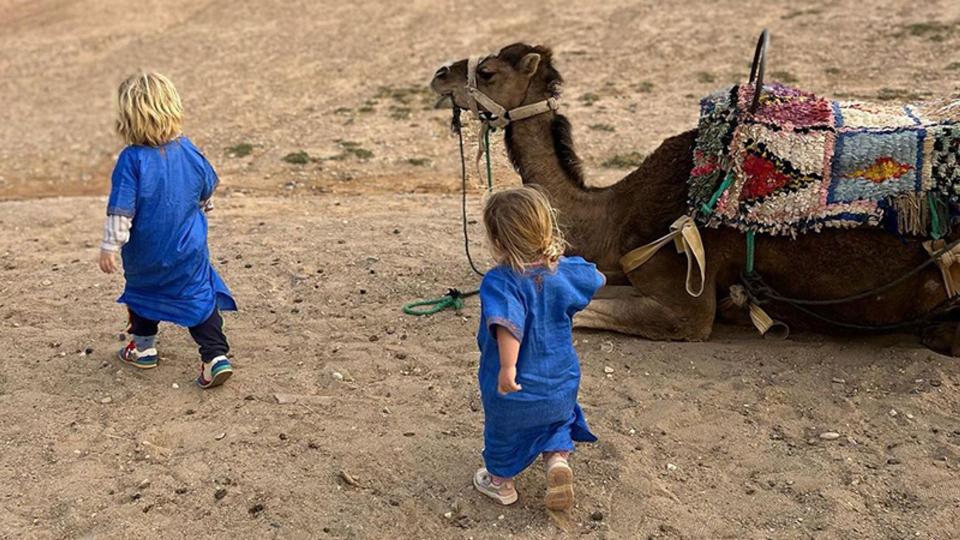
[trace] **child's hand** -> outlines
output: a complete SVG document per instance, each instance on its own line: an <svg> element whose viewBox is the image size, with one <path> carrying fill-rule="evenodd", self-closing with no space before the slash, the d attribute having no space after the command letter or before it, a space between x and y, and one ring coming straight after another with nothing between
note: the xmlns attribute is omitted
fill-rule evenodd
<svg viewBox="0 0 960 540"><path fill-rule="evenodd" d="M498 379L498 392L502 395L520 391L522 389L521 385L516 383L516 367L505 367L501 366Z"/></svg>
<svg viewBox="0 0 960 540"><path fill-rule="evenodd" d="M115 252L101 249L99 259L99 267L103 272L108 274L115 273L118 269Z"/></svg>

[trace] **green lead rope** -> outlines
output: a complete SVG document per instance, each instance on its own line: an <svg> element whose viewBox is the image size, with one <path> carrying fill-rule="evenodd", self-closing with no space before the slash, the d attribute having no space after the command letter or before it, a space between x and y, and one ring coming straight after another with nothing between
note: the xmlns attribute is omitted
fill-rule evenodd
<svg viewBox="0 0 960 540"><path fill-rule="evenodd" d="M726 176L719 187L711 197L709 201L701 206L701 211L708 216L713 213L713 211L717 202L724 192L729 188L733 181L733 171L730 171Z"/></svg>
<svg viewBox="0 0 960 540"><path fill-rule="evenodd" d="M748 276L754 274L755 237L755 231L749 231L746 235L746 257L745 272Z"/></svg>
<svg viewBox="0 0 960 540"><path fill-rule="evenodd" d="M940 220L939 210L937 206L937 201L932 192L928 192L927 194L930 217L930 224L931 228L930 235L934 240L938 240L942 238L943 234L942 226Z"/></svg>
<svg viewBox="0 0 960 540"><path fill-rule="evenodd" d="M444 296L434 299L422 300L409 303L403 306L403 312L408 315L417 316L428 316L437 313L446 309L451 309L458 311L462 309L464 305L463 299L478 294L480 290L474 290L463 293L456 289L450 289Z"/></svg>

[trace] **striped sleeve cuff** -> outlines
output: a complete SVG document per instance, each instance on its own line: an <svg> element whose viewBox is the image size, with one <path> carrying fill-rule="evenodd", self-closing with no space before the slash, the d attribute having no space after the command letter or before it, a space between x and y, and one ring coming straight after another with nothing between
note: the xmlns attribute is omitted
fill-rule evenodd
<svg viewBox="0 0 960 540"><path fill-rule="evenodd" d="M101 245L101 250L116 252L129 241L130 231L132 224L132 218L122 215L108 215L107 219L104 226L104 233Z"/></svg>

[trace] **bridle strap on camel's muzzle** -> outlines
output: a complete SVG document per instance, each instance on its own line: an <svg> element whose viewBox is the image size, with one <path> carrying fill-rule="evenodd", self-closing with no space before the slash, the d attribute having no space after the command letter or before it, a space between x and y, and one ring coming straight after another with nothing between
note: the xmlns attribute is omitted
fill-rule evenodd
<svg viewBox="0 0 960 540"><path fill-rule="evenodd" d="M481 61L487 57L475 55L468 58L467 81L466 88L470 101L470 109L475 117L495 128L504 128L511 123L559 109L559 101L555 96L535 103L521 106L508 110L478 89L477 82L477 69ZM484 110L482 114L480 110L481 106Z"/></svg>

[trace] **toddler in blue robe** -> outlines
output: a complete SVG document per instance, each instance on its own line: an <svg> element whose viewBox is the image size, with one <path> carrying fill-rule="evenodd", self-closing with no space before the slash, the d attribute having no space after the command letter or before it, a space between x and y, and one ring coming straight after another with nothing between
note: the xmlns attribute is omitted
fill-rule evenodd
<svg viewBox="0 0 960 540"><path fill-rule="evenodd" d="M489 243L498 264L485 275L480 289L481 317L478 342L481 353L479 383L484 411L484 466L473 475L475 488L506 506L519 499L513 479L542 455L546 464L547 488L545 503L550 510L568 511L574 503L572 471L567 461L576 441L593 442L597 439L590 431L577 400L581 369L572 338L572 316L585 307L605 280L595 266L579 257L562 257L564 246L552 208L544 195L536 189L523 187L492 194L483 213Z"/></svg>
<svg viewBox="0 0 960 540"><path fill-rule="evenodd" d="M119 352L120 360L139 368L148 369L158 366L158 357L155 342L159 321L165 321L186 327L199 346L201 362L197 384L204 389L220 385L232 374L233 368L227 357L229 349L222 327L221 310L237 310L228 288L211 265L207 242L207 220L205 212L212 208L211 199L218 181L215 171L200 151L181 133L182 107L178 93L169 79L159 73L140 73L125 80L119 88L117 131L127 145L121 153L114 168L99 266L106 273L117 272L116 253L121 250L126 287L117 302L127 304L132 340Z"/></svg>

